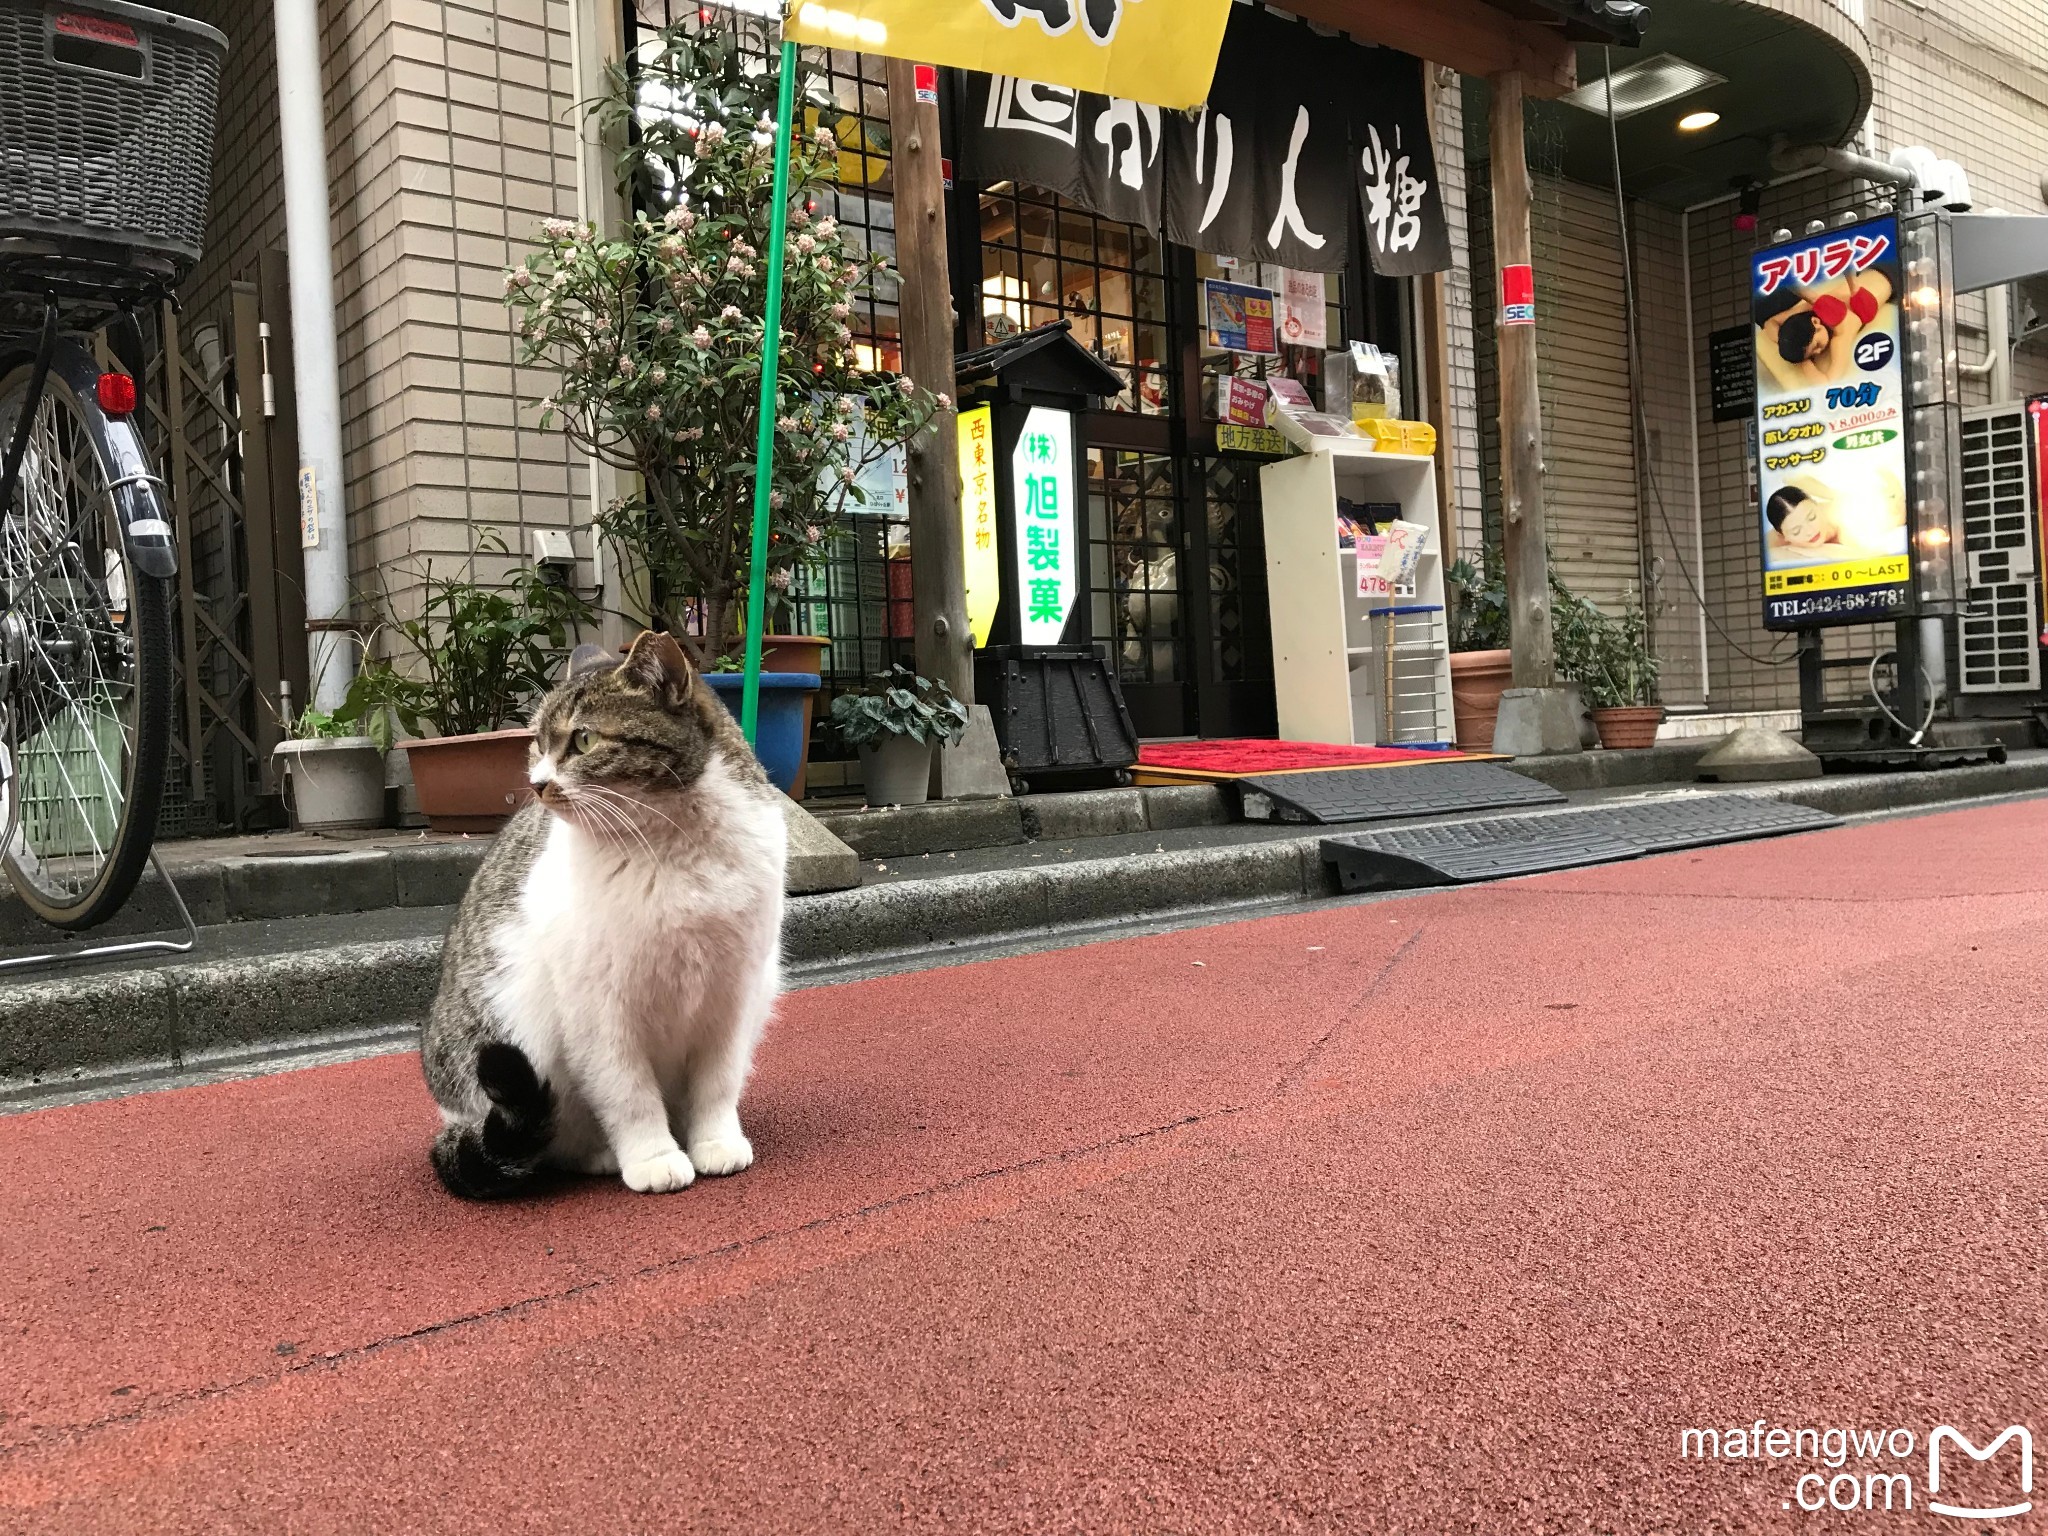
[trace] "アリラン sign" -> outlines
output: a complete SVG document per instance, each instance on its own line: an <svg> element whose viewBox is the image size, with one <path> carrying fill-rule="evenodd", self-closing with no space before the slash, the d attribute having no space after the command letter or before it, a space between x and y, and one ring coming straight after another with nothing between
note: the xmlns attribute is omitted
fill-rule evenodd
<svg viewBox="0 0 2048 1536"><path fill-rule="evenodd" d="M1887 619L1909 611L1912 577L1907 520L1907 423L1901 343L1899 231L1896 216L1887 216L1766 249L1752 259L1752 285L1764 620L1768 629L1800 629Z"/></svg>

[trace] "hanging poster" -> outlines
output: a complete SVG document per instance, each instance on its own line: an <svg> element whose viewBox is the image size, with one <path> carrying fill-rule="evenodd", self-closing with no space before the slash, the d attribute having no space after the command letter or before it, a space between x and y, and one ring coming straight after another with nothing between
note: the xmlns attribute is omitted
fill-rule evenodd
<svg viewBox="0 0 2048 1536"><path fill-rule="evenodd" d="M1275 295L1271 289L1215 280L1203 281L1203 308L1206 342L1209 348L1256 355L1277 355Z"/></svg>
<svg viewBox="0 0 2048 1536"><path fill-rule="evenodd" d="M1419 64L1408 56L1384 49L1365 52L1365 61L1372 85L1352 95L1352 140L1369 262L1379 276L1392 278L1449 270L1452 256L1435 159L1434 138Z"/></svg>
<svg viewBox="0 0 2048 1536"><path fill-rule="evenodd" d="M1767 249L1754 255L1752 288L1765 626L1772 629L1802 629L1896 617L1910 609L1911 573L1907 525L1904 375L1901 348L1899 231L1896 217L1888 216Z"/></svg>
<svg viewBox="0 0 2048 1536"><path fill-rule="evenodd" d="M968 126L961 154L970 174L990 179L1012 179L1056 193L1104 217L1157 230L1161 224L1165 183L1163 118L1159 108L1006 76L977 77L968 94L978 108Z"/></svg>
<svg viewBox="0 0 2048 1536"><path fill-rule="evenodd" d="M1328 344L1328 336L1325 277L1321 272L1302 272L1289 269L1283 271L1281 281L1280 338L1285 345L1324 349Z"/></svg>
<svg viewBox="0 0 2048 1536"><path fill-rule="evenodd" d="M1067 87L1002 76L969 78L960 156L963 174L984 182L1012 180L1058 192L1101 216L1140 224L1186 246L1224 258L1266 262L1304 272L1341 272L1348 263L1352 228L1362 217L1374 270L1391 277L1449 268L1450 250L1418 60L1390 50L1364 48L1249 5L1233 6L1223 56L1207 102L1191 113L1166 112Z"/></svg>
<svg viewBox="0 0 2048 1536"><path fill-rule="evenodd" d="M1198 107L1211 85L1231 0L800 0L790 6L783 36L798 43L879 54L978 71L1013 70L1026 76L1178 108Z"/></svg>

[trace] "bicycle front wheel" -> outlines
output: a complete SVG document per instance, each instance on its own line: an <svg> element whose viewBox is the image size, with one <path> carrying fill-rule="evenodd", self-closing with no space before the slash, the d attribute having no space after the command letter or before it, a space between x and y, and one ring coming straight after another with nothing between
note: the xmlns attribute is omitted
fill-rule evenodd
<svg viewBox="0 0 2048 1536"><path fill-rule="evenodd" d="M63 929L86 929L111 917L131 895L150 853L163 791L172 709L170 583L135 570L123 540L118 496L154 494L145 485L116 489L145 462L129 422L108 418L84 383L96 370L65 342L35 414L12 505L0 510L0 668L7 709L4 774L4 867L15 892L44 920ZM27 403L32 370L27 364L0 372L0 445L10 441Z"/></svg>

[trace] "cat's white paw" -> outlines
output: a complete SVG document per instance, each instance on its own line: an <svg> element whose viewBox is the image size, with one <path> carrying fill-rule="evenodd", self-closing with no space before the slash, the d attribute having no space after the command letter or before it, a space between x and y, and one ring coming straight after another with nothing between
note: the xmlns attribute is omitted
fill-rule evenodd
<svg viewBox="0 0 2048 1536"><path fill-rule="evenodd" d="M689 1159L699 1174L711 1177L735 1174L751 1166L754 1159L753 1147L745 1135L735 1131L728 1135L692 1142L688 1149Z"/></svg>
<svg viewBox="0 0 2048 1536"><path fill-rule="evenodd" d="M622 1181L633 1191L646 1193L666 1193L686 1189L694 1180L696 1172L690 1159L680 1150L671 1150L650 1158L624 1165L621 1170Z"/></svg>

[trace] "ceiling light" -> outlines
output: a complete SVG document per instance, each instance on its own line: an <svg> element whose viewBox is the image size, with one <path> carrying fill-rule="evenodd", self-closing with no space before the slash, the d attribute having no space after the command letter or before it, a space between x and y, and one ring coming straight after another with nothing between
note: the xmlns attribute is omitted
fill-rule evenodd
<svg viewBox="0 0 2048 1536"><path fill-rule="evenodd" d="M1688 114L1680 119L1677 126L1681 132L1692 133L1701 132L1718 124L1721 120L1721 114L1713 111L1699 111Z"/></svg>
<svg viewBox="0 0 2048 1536"><path fill-rule="evenodd" d="M1624 119L1725 82L1725 77L1666 53L1615 72L1611 78L1588 82L1561 98L1564 102L1599 116L1608 116L1608 95L1611 83L1614 118Z"/></svg>

